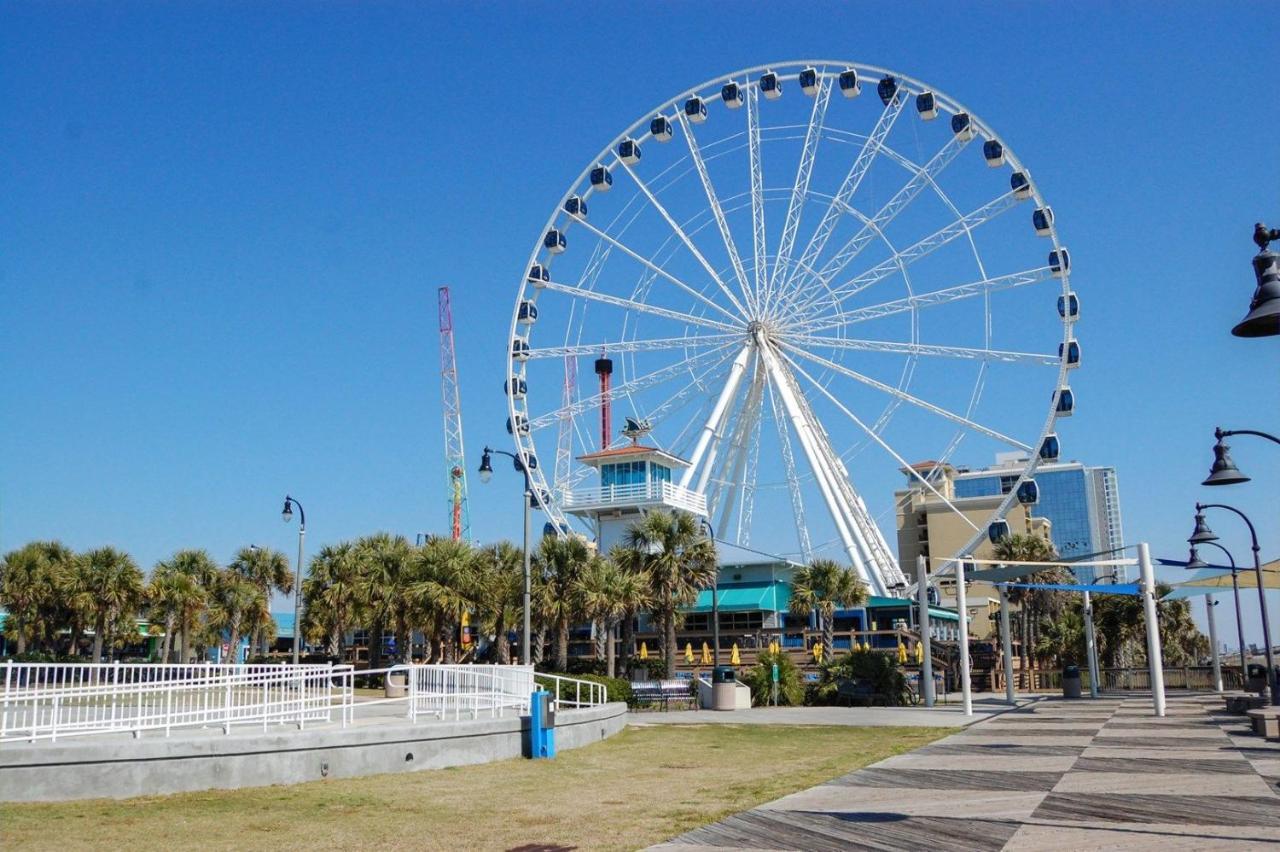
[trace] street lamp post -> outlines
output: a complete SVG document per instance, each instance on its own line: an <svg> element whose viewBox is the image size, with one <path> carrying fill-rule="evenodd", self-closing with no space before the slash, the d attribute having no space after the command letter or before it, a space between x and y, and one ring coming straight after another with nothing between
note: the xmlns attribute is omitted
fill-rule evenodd
<svg viewBox="0 0 1280 852"><path fill-rule="evenodd" d="M534 496L528 472L520 456L501 450L494 450L486 446L483 451L479 475L481 482L486 483L491 480L493 472L491 457L493 453L504 455L513 460L515 470L522 473L524 477L523 518L523 629L521 640L521 664L531 665L530 639L531 631L531 581L530 522L531 504Z"/></svg>
<svg viewBox="0 0 1280 852"><path fill-rule="evenodd" d="M1230 566L1235 607L1240 658L1241 678L1243 684L1245 669L1245 648L1242 621L1242 612L1238 582L1238 568L1233 556L1227 548L1216 541L1205 541L1201 543L1210 545L1220 550L1226 555ZM1208 568L1208 564L1202 561L1199 557L1196 544L1192 546L1187 568L1191 570L1197 570Z"/></svg>
<svg viewBox="0 0 1280 852"><path fill-rule="evenodd" d="M1235 513L1245 522L1250 532L1255 574L1257 582L1265 647L1265 656L1271 706L1280 706L1280 685L1277 684L1265 594L1265 587L1260 558L1260 549L1254 525L1244 513L1234 507L1224 504L1208 504L1196 503L1195 529L1188 541L1192 544L1218 541L1218 537L1208 527L1204 519L1203 510L1211 508L1223 509ZM1242 650L1242 671L1244 670Z"/></svg>
<svg viewBox="0 0 1280 852"><path fill-rule="evenodd" d="M293 664L298 665L300 658L300 649L302 638L302 627L301 608L303 575L304 571L303 558L303 551L306 526L305 513L302 504L290 496L286 494L282 515L283 521L287 523L292 519L292 506L297 506L300 518L298 545L297 567L295 580L294 623L294 633L292 657Z"/></svg>
<svg viewBox="0 0 1280 852"><path fill-rule="evenodd" d="M718 614L718 580L719 566L717 565L713 578L712 593L712 609L711 613L713 646L713 667L719 665L720 638L720 630ZM702 528L707 538L714 542L714 534L711 526L706 517L700 518Z"/></svg>

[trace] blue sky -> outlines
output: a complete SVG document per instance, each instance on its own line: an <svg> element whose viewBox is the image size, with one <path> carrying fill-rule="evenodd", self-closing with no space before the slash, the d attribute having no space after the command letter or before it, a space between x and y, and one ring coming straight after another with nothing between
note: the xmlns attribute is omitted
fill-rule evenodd
<svg viewBox="0 0 1280 852"><path fill-rule="evenodd" d="M295 530L278 519L286 490L307 506L310 546L383 528L411 534L445 529L435 298L437 285L452 285L467 445L475 461L484 442L508 448L502 381L513 283L549 210L593 153L654 104L706 79L746 66L801 57L844 58L903 70L972 106L1020 152L1053 205L1086 310L1079 331L1088 363L1074 378L1080 412L1063 426L1070 457L1118 467L1128 541L1149 540L1158 554L1181 556L1196 498L1235 501L1262 525L1264 557L1280 553L1275 480L1210 493L1196 485L1208 469L1214 424L1279 430L1275 341L1230 338L1252 290L1249 235L1255 219L1280 223L1279 115L1273 94L1278 18L1267 4L1131 4L824 4L734 8L696 4L179 4L125 3L6 3L0 13L0 415L0 549L52 536L78 548L115 543L147 566L179 547L204 546L222 560L248 542L293 550ZM518 500L509 483L471 484L473 529L480 540L518 535ZM1239 438L1236 461L1260 479L1277 470L1276 447ZM1226 515L1214 523L1243 560L1248 546Z"/></svg>

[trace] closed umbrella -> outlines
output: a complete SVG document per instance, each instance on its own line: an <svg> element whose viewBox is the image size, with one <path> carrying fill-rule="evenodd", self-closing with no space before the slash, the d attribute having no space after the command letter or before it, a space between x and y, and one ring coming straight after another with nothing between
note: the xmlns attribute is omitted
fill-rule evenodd
<svg viewBox="0 0 1280 852"><path fill-rule="evenodd" d="M687 664L692 665L695 659L693 649L691 643L687 642L685 650L685 659Z"/></svg>
<svg viewBox="0 0 1280 852"><path fill-rule="evenodd" d="M641 660L647 660L649 656L646 642L642 641L640 648L639 656Z"/></svg>
<svg viewBox="0 0 1280 852"><path fill-rule="evenodd" d="M897 646L897 655L898 663L901 665L906 663L908 659L908 654L906 646L900 639Z"/></svg>
<svg viewBox="0 0 1280 852"><path fill-rule="evenodd" d="M917 642L915 649L915 660L918 665L923 663L923 642Z"/></svg>
<svg viewBox="0 0 1280 852"><path fill-rule="evenodd" d="M820 664L822 662L823 654L823 642L816 642L813 647L813 651L812 651L815 662Z"/></svg>
<svg viewBox="0 0 1280 852"><path fill-rule="evenodd" d="M702 644L701 655L701 663L704 665L708 665L712 663L711 651L705 640Z"/></svg>
<svg viewBox="0 0 1280 852"><path fill-rule="evenodd" d="M741 663L739 649L736 642L732 646L730 661L732 665L740 665Z"/></svg>

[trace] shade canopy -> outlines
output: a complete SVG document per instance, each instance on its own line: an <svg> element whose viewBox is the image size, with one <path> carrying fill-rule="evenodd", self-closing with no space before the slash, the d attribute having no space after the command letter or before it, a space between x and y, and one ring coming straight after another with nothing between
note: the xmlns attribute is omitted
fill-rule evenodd
<svg viewBox="0 0 1280 852"><path fill-rule="evenodd" d="M1065 591L1087 592L1102 594L1137 595L1141 593L1138 583L1116 584L1038 584L1016 583L1004 583L1003 586L1010 588L1020 588Z"/></svg>

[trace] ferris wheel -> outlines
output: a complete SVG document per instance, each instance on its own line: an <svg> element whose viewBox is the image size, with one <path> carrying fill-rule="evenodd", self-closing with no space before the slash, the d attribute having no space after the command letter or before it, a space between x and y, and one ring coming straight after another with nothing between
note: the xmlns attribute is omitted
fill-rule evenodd
<svg viewBox="0 0 1280 852"><path fill-rule="evenodd" d="M1055 422L1075 409L1068 374L1081 360L1074 333L1080 302L1069 286L1069 252L1059 243L1054 217L1026 167L990 126L945 93L895 71L842 61L804 61L746 69L716 78L657 104L589 160L552 211L521 274L510 328L507 425L530 476L536 501L557 530L584 523L571 509L573 494L599 472L581 457L627 446L643 431L646 441L684 462L669 484L697 496L717 539L804 560L822 552L849 561L875 594L886 594L904 579L883 531L895 529L895 492L913 483L959 517L968 537L949 556L967 553L1028 493L1037 464L1059 457ZM987 518L957 507L932 473L961 453L971 463L1001 453L1006 490ZM610 425L628 418L630 438Z"/></svg>

